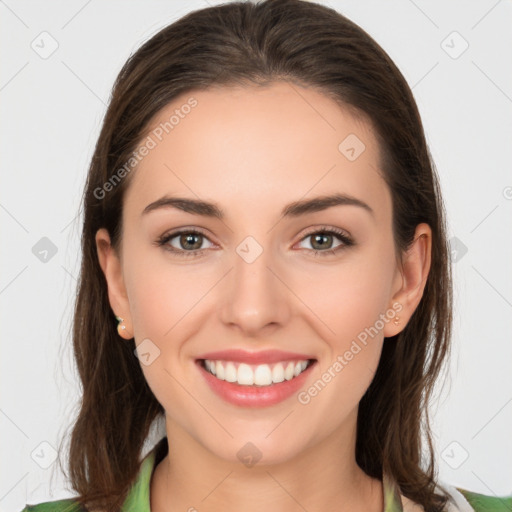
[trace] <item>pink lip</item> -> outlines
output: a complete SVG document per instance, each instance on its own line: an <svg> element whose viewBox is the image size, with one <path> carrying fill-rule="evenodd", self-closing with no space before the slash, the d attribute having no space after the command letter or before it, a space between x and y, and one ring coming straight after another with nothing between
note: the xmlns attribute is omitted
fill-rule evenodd
<svg viewBox="0 0 512 512"><path fill-rule="evenodd" d="M250 352L239 349L231 349L227 350L205 353L196 359L221 360L226 361L241 362L249 364L269 364L284 361L294 361L314 359L311 355L280 351L278 350L266 350L255 352Z"/></svg>
<svg viewBox="0 0 512 512"><path fill-rule="evenodd" d="M237 406L246 407L265 407L273 405L283 401L299 391L300 388L304 386L305 382L309 375L311 367L315 365L316 361L309 365L300 375L289 380L267 386L249 386L228 382L217 378L204 368L201 361L197 361L197 365L200 371L210 388L219 396L226 401ZM217 353L216 358L221 353Z"/></svg>

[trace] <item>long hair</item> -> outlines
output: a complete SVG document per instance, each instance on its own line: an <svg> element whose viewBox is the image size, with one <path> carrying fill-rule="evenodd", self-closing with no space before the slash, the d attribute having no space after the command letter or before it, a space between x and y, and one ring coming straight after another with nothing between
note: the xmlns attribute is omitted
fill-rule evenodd
<svg viewBox="0 0 512 512"><path fill-rule="evenodd" d="M121 230L123 197L132 177L131 173L105 193L105 183L112 183L141 141L153 116L180 94L210 87L235 85L256 86L283 80L314 88L370 121L379 143L382 173L392 196L394 242L399 254L411 245L417 224L425 222L432 228L431 267L422 299L403 332L386 340L375 377L359 404L355 460L367 474L380 479L385 470L396 480L403 494L422 505L426 512L442 511L447 497L435 490L437 477L427 407L450 347L452 289L444 210L436 172L429 152L420 116L410 88L390 57L365 31L333 9L303 0L268 0L260 3L235 2L193 11L158 32L130 56L117 77L89 169L83 199L82 258L74 313L73 346L83 395L71 435L68 455L70 480L81 504L111 512L119 509L138 473L142 449L153 421L165 413L146 382L134 352L134 340L121 342L116 331L117 323L108 301L106 281L98 261L94 235L100 227L108 229L114 248L119 248Z"/></svg>

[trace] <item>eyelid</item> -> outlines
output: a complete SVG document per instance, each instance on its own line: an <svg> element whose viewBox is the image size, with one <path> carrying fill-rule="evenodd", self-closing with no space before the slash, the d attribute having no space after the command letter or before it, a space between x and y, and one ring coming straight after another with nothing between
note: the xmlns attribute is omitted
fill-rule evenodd
<svg viewBox="0 0 512 512"><path fill-rule="evenodd" d="M216 244L210 240L210 238L203 229L195 227L189 227L185 226L177 229L168 231L162 235L155 241L155 245L179 257L193 257L205 251L207 249L198 249L191 251L187 251L173 247L168 244L171 240L183 234L196 234L202 236L215 246Z"/></svg>
<svg viewBox="0 0 512 512"><path fill-rule="evenodd" d="M301 240L306 237L312 234L319 233L334 233L338 235L342 235L347 238L352 239L352 237L348 231L343 229L332 226L326 225L322 225L318 226L313 226L312 228L308 228L305 233L303 233Z"/></svg>

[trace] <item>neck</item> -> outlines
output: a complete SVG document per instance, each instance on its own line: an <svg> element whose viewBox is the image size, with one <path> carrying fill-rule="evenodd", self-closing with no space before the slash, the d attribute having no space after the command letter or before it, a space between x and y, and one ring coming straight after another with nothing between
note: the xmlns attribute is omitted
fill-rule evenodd
<svg viewBox="0 0 512 512"><path fill-rule="evenodd" d="M150 491L152 512L175 512L179 511L224 512L243 510L247 512L260 512L264 510L278 510L282 512L321 510L336 510L342 512L383 511L383 491L381 482L365 474L355 461L355 426L348 432L340 430L289 460L278 464L246 466L220 458L207 450L186 432L168 418L166 427L169 446L169 452L154 471Z"/></svg>

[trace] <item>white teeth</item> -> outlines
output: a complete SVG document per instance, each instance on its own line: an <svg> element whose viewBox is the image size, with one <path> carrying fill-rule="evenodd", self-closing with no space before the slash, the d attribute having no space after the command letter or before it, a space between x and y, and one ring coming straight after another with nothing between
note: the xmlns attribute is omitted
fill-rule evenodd
<svg viewBox="0 0 512 512"><path fill-rule="evenodd" d="M262 386L267 386L272 384L272 373L270 368L267 364L257 366L254 372L254 384Z"/></svg>
<svg viewBox="0 0 512 512"><path fill-rule="evenodd" d="M281 362L273 364L250 365L245 363L238 363L222 361L204 360L204 368L219 379L224 380L242 385L270 386L274 383L279 383L285 380L290 380L299 375L308 367L308 361L304 360L298 361Z"/></svg>
<svg viewBox="0 0 512 512"><path fill-rule="evenodd" d="M254 385L254 373L250 366L246 364L242 363L238 366L237 381L238 383L244 385Z"/></svg>
<svg viewBox="0 0 512 512"><path fill-rule="evenodd" d="M279 383L284 381L284 369L282 364L278 363L273 367L272 372L272 381L275 383ZM307 366L307 361L306 364Z"/></svg>
<svg viewBox="0 0 512 512"><path fill-rule="evenodd" d="M235 366L232 362L228 362L226 365L225 370L225 380L228 382L233 382L237 381L237 370Z"/></svg>
<svg viewBox="0 0 512 512"><path fill-rule="evenodd" d="M225 380L225 376L224 367L220 361L217 361L216 364L216 371L215 373L217 377L221 380Z"/></svg>
<svg viewBox="0 0 512 512"><path fill-rule="evenodd" d="M205 360L205 364L207 369L214 375L216 374L216 367L215 362L209 360Z"/></svg>
<svg viewBox="0 0 512 512"><path fill-rule="evenodd" d="M285 369L284 374L284 376L286 380L290 380L293 378L295 366L293 362L289 362Z"/></svg>

